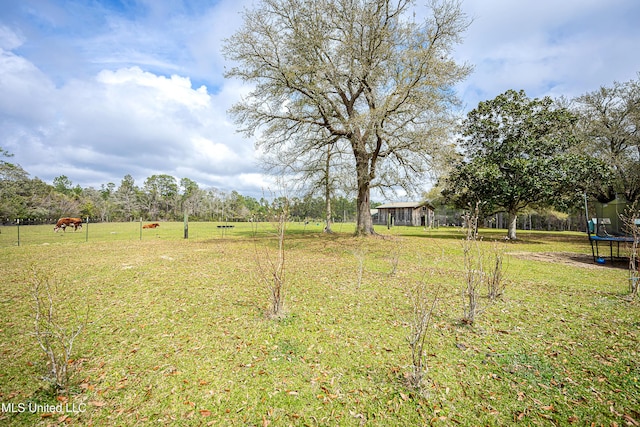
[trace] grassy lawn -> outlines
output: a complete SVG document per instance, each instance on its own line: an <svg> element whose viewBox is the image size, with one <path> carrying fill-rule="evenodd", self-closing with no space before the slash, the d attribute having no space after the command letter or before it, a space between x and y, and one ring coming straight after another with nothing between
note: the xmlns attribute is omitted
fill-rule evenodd
<svg viewBox="0 0 640 427"><path fill-rule="evenodd" d="M269 224L238 224L232 229L218 229L215 223L190 223L188 240L183 239L183 223L162 223L158 230L140 230L140 223L103 223L75 232L53 233L52 226L21 226L19 247L16 227L0 227L0 396L2 425L336 425L604 425L640 425L640 302L627 299L628 273L624 265L593 265L586 236L576 233L520 232L518 242L503 242L504 230L481 230L482 246L488 250L496 243L506 252L505 269L508 285L504 296L492 305L482 298L484 310L473 325L462 325L463 260L460 229L379 228L384 238L358 239L351 237L353 225L335 225L335 235L323 235L322 224L291 224L287 236L286 316L280 320L267 319L268 296L256 259L266 260L265 250L276 248ZM76 373L68 396L55 398L41 379L46 361L33 335L31 299L34 273L51 276L60 288L63 312L88 314L90 322L74 344ZM411 315L410 290L419 279L442 290L427 340L428 384L422 394L406 387L405 377L411 370L411 356L407 342ZM18 405L67 405L78 412L21 412ZM556 262L553 254L575 254L576 263ZM390 275L394 254L399 254L396 275ZM364 259L361 279L359 259Z"/></svg>

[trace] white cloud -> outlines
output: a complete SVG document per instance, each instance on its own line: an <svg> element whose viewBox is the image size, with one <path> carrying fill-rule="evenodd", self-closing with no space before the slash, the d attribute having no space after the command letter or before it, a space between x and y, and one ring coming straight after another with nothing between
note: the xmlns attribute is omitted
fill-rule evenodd
<svg viewBox="0 0 640 427"><path fill-rule="evenodd" d="M610 85L615 80L631 80L640 68L640 61L630 56L640 43L640 33L634 18L640 15L640 3L630 0L617 0L610 2L571 0L560 2L549 0L540 0L533 2L516 2L504 0L467 0L463 5L469 16L473 21L466 35L464 44L457 49L456 56L459 60L465 60L476 66L474 74L466 81L459 85L459 91L469 108L474 108L478 101L492 98L508 89L524 89L530 97L538 97L547 95L572 97L596 89L602 85Z"/></svg>
<svg viewBox="0 0 640 427"><path fill-rule="evenodd" d="M159 76L136 67L110 71L101 71L93 80L74 80L60 88L48 91L46 105L55 106L49 113L50 119L41 121L39 131L33 131L24 126L21 132L29 138L15 139L4 148L19 155L26 170L37 170L40 177L50 181L54 177L65 173L74 183L78 178L74 174L82 176L83 185L97 185L105 183L104 176L111 176L110 181L130 173L139 181L153 174L165 173L178 177L194 177L180 174L189 172L207 179L200 184L219 186L223 183L211 177L232 175L256 170L252 142L241 138L227 118L226 111L229 101L208 93L206 87L193 88L189 78L174 75L170 77ZM33 94L25 94L25 109L43 102L42 98Z"/></svg>
<svg viewBox="0 0 640 427"><path fill-rule="evenodd" d="M8 27L4 25L0 25L0 49L5 50L12 50L17 48L23 44L23 38L17 34Z"/></svg>
<svg viewBox="0 0 640 427"><path fill-rule="evenodd" d="M273 181L259 173L253 141L242 137L226 112L233 104L249 93L250 87L223 78L225 63L221 51L222 39L231 36L242 24L242 8L254 0L206 2L190 0L179 2L131 2L91 4L56 2L45 4L37 0L7 2L0 17L0 145L16 155L13 159L30 173L48 181L63 173L80 186L98 186L111 181L118 184L124 175L131 174L140 186L149 175L162 173L194 179L202 185L260 196L264 188L274 188ZM455 57L476 67L472 76L456 87L468 109L509 89L524 89L529 96L575 96L613 82L634 79L640 68L640 60L635 53L640 42L637 18L640 14L640 3L635 0L569 0L561 1L465 0L462 5L473 21Z"/></svg>
<svg viewBox="0 0 640 427"><path fill-rule="evenodd" d="M54 85L48 77L29 61L7 49L19 47L21 44L20 37L6 27L0 27L0 122L4 117L10 117L17 122L32 124L44 119L52 107L48 103L49 95L54 89ZM33 102L37 98L40 102Z"/></svg>

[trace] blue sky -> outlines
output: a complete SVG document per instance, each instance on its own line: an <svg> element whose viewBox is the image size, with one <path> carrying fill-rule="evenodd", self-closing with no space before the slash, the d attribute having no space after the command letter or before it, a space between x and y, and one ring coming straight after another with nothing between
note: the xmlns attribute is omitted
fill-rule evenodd
<svg viewBox="0 0 640 427"><path fill-rule="evenodd" d="M194 179L202 186L260 196L271 181L260 173L252 141L238 134L225 112L249 90L238 82L223 79L225 62L221 54L221 40L240 28L242 8L253 3L249 0L152 0L92 1L0 0L0 146L15 155L11 161L19 164L33 176L51 183L55 176L67 175L74 184L97 187L112 181L118 186L125 174L131 174L139 185L152 174L167 174ZM570 98L619 81L637 80L640 69L640 0L469 0L462 2L465 11L473 21L454 57L474 66L474 73L456 88L467 110L475 107L479 101L491 99L508 89L524 89L530 97L565 96Z"/></svg>

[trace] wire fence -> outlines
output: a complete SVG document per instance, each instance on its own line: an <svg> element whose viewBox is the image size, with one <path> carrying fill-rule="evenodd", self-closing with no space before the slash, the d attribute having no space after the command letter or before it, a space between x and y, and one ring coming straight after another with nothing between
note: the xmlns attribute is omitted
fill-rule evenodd
<svg viewBox="0 0 640 427"><path fill-rule="evenodd" d="M0 248L35 245L62 244L120 241L145 241L161 239L170 240L186 239L191 240L200 240L234 238L250 238L258 234L268 233L272 231L272 225L268 222L255 223L205 222L111 222L89 223L85 222L75 231L73 225L54 232L54 224L27 225L15 222L9 224L0 225ZM291 229L295 232L305 233L322 232L324 223L316 222L307 224L297 224ZM152 228L147 226L155 223L159 226ZM351 229L350 225L345 225L345 230Z"/></svg>

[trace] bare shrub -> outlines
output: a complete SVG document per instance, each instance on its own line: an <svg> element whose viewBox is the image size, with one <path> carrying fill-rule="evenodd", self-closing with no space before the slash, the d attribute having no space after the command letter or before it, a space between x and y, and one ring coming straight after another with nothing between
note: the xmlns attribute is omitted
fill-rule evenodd
<svg viewBox="0 0 640 427"><path fill-rule="evenodd" d="M477 228L478 222L478 208L477 205L474 212L463 215L463 222L466 232L466 236L462 243L463 249L464 275L464 287L462 292L463 300L463 315L462 322L472 325L475 320L476 316L480 314L479 301L481 285L485 283L485 275L483 267L483 255L478 240Z"/></svg>
<svg viewBox="0 0 640 427"><path fill-rule="evenodd" d="M506 285L504 278L503 259L504 261L504 251L496 241L494 243L491 254L491 258L489 261L489 267L486 274L487 290L487 295L490 301L494 301L503 295Z"/></svg>
<svg viewBox="0 0 640 427"><path fill-rule="evenodd" d="M412 316L410 323L410 334L408 338L408 342L410 347L412 360L412 370L407 376L408 385L413 389L419 391L423 391L424 380L428 370L426 362L425 346L430 324L437 304L440 288L438 285L434 290L430 290L424 279L415 285L411 290ZM432 291L434 296L429 297Z"/></svg>
<svg viewBox="0 0 640 427"><path fill-rule="evenodd" d="M466 236L462 243L463 251L464 275L464 286L462 290L463 310L462 323L473 324L478 316L487 308L480 305L480 291L483 285L487 287L487 298L489 302L493 302L503 295L506 285L504 274L504 251L496 241L490 253L486 254L481 245L481 240L478 236L478 223L479 211L477 204L474 211L463 215L463 223Z"/></svg>
<svg viewBox="0 0 640 427"><path fill-rule="evenodd" d="M367 255L367 251L364 247L362 241L360 241L359 245L351 251L356 260L357 264L357 282L356 286L358 290L361 287L363 279L364 271L364 263Z"/></svg>
<svg viewBox="0 0 640 427"><path fill-rule="evenodd" d="M75 367L72 358L74 343L86 326L88 321L88 308L84 316L80 316L78 312L69 307L69 296L55 280L50 276L38 271L34 267L31 282L31 294L33 306L33 316L34 326L33 335L47 358L47 374L42 378L52 386L54 392L59 395L67 393L70 381Z"/></svg>
<svg viewBox="0 0 640 427"><path fill-rule="evenodd" d="M640 260L640 207L635 203L626 209L624 213L620 215L626 233L632 237L632 241L629 246L629 290L631 297L636 298L640 293L640 273L638 270L638 264Z"/></svg>
<svg viewBox="0 0 640 427"><path fill-rule="evenodd" d="M394 246L389 254L390 270L388 275L392 277L396 274L399 263L400 256L402 252L402 243L400 239L396 238Z"/></svg>
<svg viewBox="0 0 640 427"><path fill-rule="evenodd" d="M285 244L286 228L288 216L288 200L284 199L282 206L273 209L270 216L276 242L276 250L274 251L269 249L268 245L264 245L264 252L261 254L256 245L256 261L261 278L265 284L269 292L270 303L269 308L269 316L275 318L282 317L284 313L284 293L286 277L286 257Z"/></svg>

